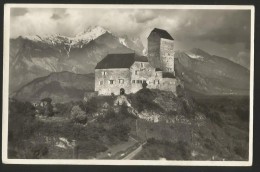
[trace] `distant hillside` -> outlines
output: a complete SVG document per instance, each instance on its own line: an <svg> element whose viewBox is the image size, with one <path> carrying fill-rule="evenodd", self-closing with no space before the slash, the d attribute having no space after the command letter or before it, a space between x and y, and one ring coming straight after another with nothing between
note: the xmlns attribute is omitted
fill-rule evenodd
<svg viewBox="0 0 260 172"><path fill-rule="evenodd" d="M183 52L175 52L176 64L176 70L178 75L183 78L185 84L185 88L194 92L209 95L249 95L249 88L250 74L249 70L243 67L224 58L209 54L199 49L192 49L191 51Z"/></svg>
<svg viewBox="0 0 260 172"><path fill-rule="evenodd" d="M25 85L11 96L17 99L25 101L25 100L30 101L37 101L46 97L50 97L55 102L67 102L73 100L82 100L85 92L94 91L94 74L84 74L86 75L72 73L70 72L59 72L55 73L52 73L47 76L38 78Z"/></svg>

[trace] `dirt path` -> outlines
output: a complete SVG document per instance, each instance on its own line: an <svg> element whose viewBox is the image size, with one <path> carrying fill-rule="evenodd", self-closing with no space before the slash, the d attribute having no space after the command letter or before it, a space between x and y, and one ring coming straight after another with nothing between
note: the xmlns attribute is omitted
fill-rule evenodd
<svg viewBox="0 0 260 172"><path fill-rule="evenodd" d="M134 150L128 154L128 155L123 158L123 160L129 160L135 157L142 149L142 147L148 142L145 142L142 144Z"/></svg>

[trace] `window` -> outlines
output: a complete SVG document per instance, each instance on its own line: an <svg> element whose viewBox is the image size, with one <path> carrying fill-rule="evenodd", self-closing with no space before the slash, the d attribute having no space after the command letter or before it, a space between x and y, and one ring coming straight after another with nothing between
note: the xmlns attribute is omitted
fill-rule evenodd
<svg viewBox="0 0 260 172"><path fill-rule="evenodd" d="M124 83L124 79L119 79L119 83L122 84Z"/></svg>
<svg viewBox="0 0 260 172"><path fill-rule="evenodd" d="M132 83L135 83L135 80L132 80Z"/></svg>
<svg viewBox="0 0 260 172"><path fill-rule="evenodd" d="M142 81L141 80L137 80L137 83L142 83Z"/></svg>
<svg viewBox="0 0 260 172"><path fill-rule="evenodd" d="M138 75L138 71L135 71L135 75Z"/></svg>
<svg viewBox="0 0 260 172"><path fill-rule="evenodd" d="M143 80L143 83L146 83L146 80Z"/></svg>
<svg viewBox="0 0 260 172"><path fill-rule="evenodd" d="M159 84L159 80L154 80L154 84Z"/></svg>
<svg viewBox="0 0 260 172"><path fill-rule="evenodd" d="M104 76L108 74L107 73L106 71L102 71L102 75Z"/></svg>
<svg viewBox="0 0 260 172"><path fill-rule="evenodd" d="M142 64L141 62L141 68L145 67L144 66L143 62Z"/></svg>
<svg viewBox="0 0 260 172"><path fill-rule="evenodd" d="M103 85L103 81L101 81L100 80L99 85Z"/></svg>
<svg viewBox="0 0 260 172"><path fill-rule="evenodd" d="M109 84L114 84L114 80L109 80Z"/></svg>
<svg viewBox="0 0 260 172"><path fill-rule="evenodd" d="M158 75L156 71L156 73L156 78Z"/></svg>

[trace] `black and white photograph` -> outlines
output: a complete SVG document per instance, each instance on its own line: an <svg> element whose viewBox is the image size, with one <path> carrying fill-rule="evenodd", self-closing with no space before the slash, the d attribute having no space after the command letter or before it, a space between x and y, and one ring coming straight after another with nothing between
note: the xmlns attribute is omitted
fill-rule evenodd
<svg viewBox="0 0 260 172"><path fill-rule="evenodd" d="M251 166L253 150L253 91L254 57L254 6L244 5L137 5L122 5L24 4L6 4L4 11L3 111L2 156L3 163L12 164L71 164L94 165L140 165Z"/></svg>

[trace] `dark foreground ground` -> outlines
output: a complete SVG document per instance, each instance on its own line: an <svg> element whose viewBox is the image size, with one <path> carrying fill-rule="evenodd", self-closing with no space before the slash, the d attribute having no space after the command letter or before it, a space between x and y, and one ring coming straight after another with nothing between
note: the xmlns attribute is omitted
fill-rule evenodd
<svg viewBox="0 0 260 172"><path fill-rule="evenodd" d="M194 98L187 95L177 96L156 90L144 90L127 97L138 114L158 115L160 119L154 123L146 119L141 119L135 116L125 107L115 110L113 106L113 97L100 97L94 98L87 103L77 102L71 102L55 105L54 116L47 116L35 113L36 109L31 103L10 99L9 106L8 158L35 159L70 159L74 158L83 159L148 159L187 160L248 160L249 126L249 98L246 96L206 96Z"/></svg>

